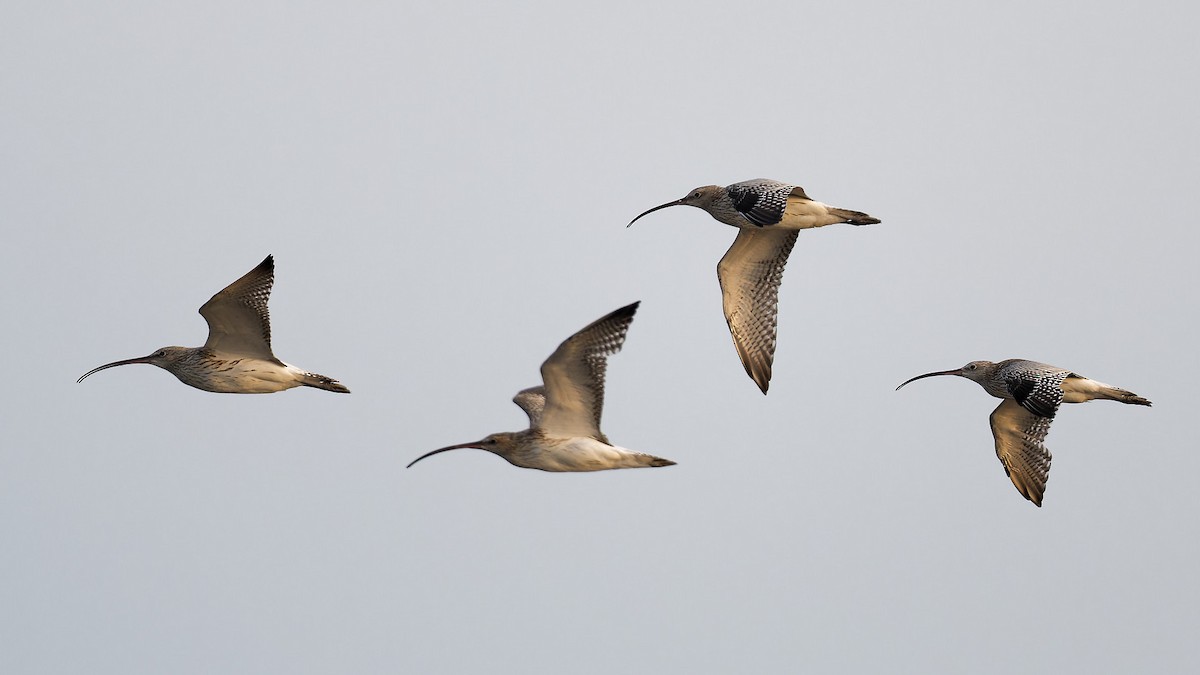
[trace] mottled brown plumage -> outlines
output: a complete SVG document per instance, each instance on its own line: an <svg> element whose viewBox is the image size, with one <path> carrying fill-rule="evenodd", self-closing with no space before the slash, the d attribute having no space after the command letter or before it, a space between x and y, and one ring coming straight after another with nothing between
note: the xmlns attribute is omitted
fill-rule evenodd
<svg viewBox="0 0 1200 675"><path fill-rule="evenodd" d="M515 466L554 472L585 472L611 469L670 466L676 462L612 445L600 429L607 361L607 357L620 350L639 303L635 302L593 322L564 341L540 367L544 385L528 388L518 393L513 400L529 416L530 428L524 431L495 433L475 442L452 445L426 453L410 463L409 467L427 457L454 449L475 448L492 452Z"/></svg>
<svg viewBox="0 0 1200 675"><path fill-rule="evenodd" d="M207 391L222 393L271 393L299 386L306 386L342 393L350 393L346 387L334 379L300 369L276 358L272 352L268 302L274 279L274 260L269 254L257 267L213 296L199 310L209 326L209 335L204 346L191 348L175 346L162 348L147 356L108 363L85 373L77 382L101 370L123 365L146 363L165 369L187 385Z"/></svg>
<svg viewBox="0 0 1200 675"><path fill-rule="evenodd" d="M837 223L864 225L879 223L878 219L861 212L837 208L812 200L801 187L767 179L756 179L723 187L713 185L696 188L683 198L652 208L636 217L629 225L651 212L677 205L688 205L703 209L718 221L739 228L737 237L718 265L718 276L722 291L724 313L738 354L747 373L765 395L769 387L777 341L778 293L784 269L800 230L816 228Z"/></svg>
<svg viewBox="0 0 1200 675"><path fill-rule="evenodd" d="M1061 403L1079 403L1096 399L1116 400L1123 403L1150 406L1152 402L1131 392L1089 379L1067 370L1046 364L1022 359L1011 359L996 363L985 361L974 361L958 369L927 373L910 379L898 386L897 390L914 380L941 375L957 375L977 382L991 395L1004 400L990 415L990 423L994 437L996 453L1012 483L1023 496L1040 507L1048 478L1052 455L1043 442Z"/></svg>

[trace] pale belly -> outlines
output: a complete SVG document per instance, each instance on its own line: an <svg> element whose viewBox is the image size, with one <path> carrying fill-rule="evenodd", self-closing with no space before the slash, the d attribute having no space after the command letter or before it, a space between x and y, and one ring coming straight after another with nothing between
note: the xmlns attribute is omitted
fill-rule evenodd
<svg viewBox="0 0 1200 675"><path fill-rule="evenodd" d="M809 200L795 199L789 199L783 216L780 222L773 226L780 229L798 230L816 228L844 221L830 214L825 204Z"/></svg>
<svg viewBox="0 0 1200 675"><path fill-rule="evenodd" d="M551 439L543 443L533 452L524 457L514 459L512 463L529 468L561 472L582 472L624 468L633 468L653 466L655 457L623 448L606 444L591 438L574 437L567 439Z"/></svg>
<svg viewBox="0 0 1200 675"><path fill-rule="evenodd" d="M296 376L303 372L293 366L287 365L282 366L273 362L250 358L217 360L196 371L183 371L175 374L185 384L207 391L219 393L272 393L300 386L303 382Z"/></svg>

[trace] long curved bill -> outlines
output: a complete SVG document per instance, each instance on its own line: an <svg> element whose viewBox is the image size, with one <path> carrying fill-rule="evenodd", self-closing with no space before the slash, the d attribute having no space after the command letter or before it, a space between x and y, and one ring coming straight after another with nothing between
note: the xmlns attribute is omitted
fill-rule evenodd
<svg viewBox="0 0 1200 675"><path fill-rule="evenodd" d="M479 449L479 447L482 443L482 441L476 441L476 442L460 444L444 447L427 453L412 461L406 468L410 468L418 462L428 457L444 452L456 449L472 448Z"/></svg>
<svg viewBox="0 0 1200 675"><path fill-rule="evenodd" d="M960 375L960 369L953 369L955 370L932 372L913 377L896 387L897 391L904 386L916 380L935 376L950 375Z"/></svg>
<svg viewBox="0 0 1200 675"><path fill-rule="evenodd" d="M123 360L110 363L97 367L81 376L76 383L80 383L86 378L95 373L109 368L126 365L151 363L149 356Z"/></svg>
<svg viewBox="0 0 1200 675"><path fill-rule="evenodd" d="M683 204L683 200L679 199L652 208L635 217L627 226L627 228L632 226L632 224L642 217L650 213L669 207Z"/></svg>

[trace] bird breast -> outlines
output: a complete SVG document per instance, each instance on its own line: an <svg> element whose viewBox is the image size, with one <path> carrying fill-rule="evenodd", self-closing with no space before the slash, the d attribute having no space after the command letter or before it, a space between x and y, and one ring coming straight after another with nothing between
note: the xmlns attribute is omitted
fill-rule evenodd
<svg viewBox="0 0 1200 675"><path fill-rule="evenodd" d="M300 386L301 382L299 376L304 372L293 366L247 357L224 357L218 354L210 354L200 358L175 364L171 371L181 382L206 391L221 393L272 393Z"/></svg>
<svg viewBox="0 0 1200 675"><path fill-rule="evenodd" d="M587 437L549 438L543 437L536 442L535 452L526 454L521 459L527 467L548 471L581 472L640 466L641 464L632 463L633 452Z"/></svg>

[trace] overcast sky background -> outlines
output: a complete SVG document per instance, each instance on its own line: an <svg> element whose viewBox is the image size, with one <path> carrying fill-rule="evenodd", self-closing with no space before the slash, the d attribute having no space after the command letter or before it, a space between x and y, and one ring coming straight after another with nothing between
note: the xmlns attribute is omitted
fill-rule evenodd
<svg viewBox="0 0 1200 675"><path fill-rule="evenodd" d="M1197 11L1192 3L607 3L8 3L0 11L0 279L5 320L0 465L0 672L15 673L1197 672L1200 611L1195 374L1197 321ZM696 187L758 177L800 183L815 199L882 218L876 227L835 226L801 233L782 286L779 344L770 394L762 397L739 363L723 319L715 267L736 233L697 209L668 209L625 229L632 216ZM517 469L490 454L466 449L403 468L424 451L526 426L510 396L539 382L538 365L570 333L634 299L643 301L622 353L611 358L603 429L616 444L677 460L672 468L561 475ZM271 308L277 356L348 384L349 397L306 388L262 397L204 393L146 365L74 379L99 364L206 339L198 306L271 253L278 263ZM1063 407L1047 441L1055 457L1043 509L1020 498L995 457L987 417L997 402L971 382L943 377L892 390L914 374L1014 356L1046 361L1147 396L1152 409L1101 402Z"/></svg>

